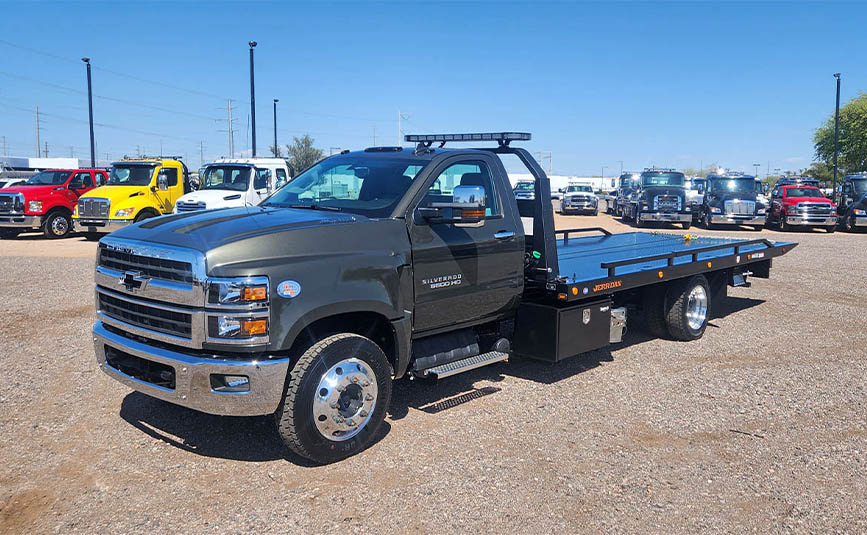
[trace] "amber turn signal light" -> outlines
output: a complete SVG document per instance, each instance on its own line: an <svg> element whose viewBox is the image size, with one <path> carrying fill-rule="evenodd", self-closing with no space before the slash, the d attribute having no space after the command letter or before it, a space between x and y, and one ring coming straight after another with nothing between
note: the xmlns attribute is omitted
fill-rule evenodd
<svg viewBox="0 0 867 535"><path fill-rule="evenodd" d="M267 294L266 287L262 286L257 286L255 287L245 287L242 292L242 300L247 301L252 301L263 300L267 299Z"/></svg>
<svg viewBox="0 0 867 535"><path fill-rule="evenodd" d="M262 319L260 320L243 320L241 323L241 330L243 334L248 335L259 335L266 334L267 330L267 320Z"/></svg>

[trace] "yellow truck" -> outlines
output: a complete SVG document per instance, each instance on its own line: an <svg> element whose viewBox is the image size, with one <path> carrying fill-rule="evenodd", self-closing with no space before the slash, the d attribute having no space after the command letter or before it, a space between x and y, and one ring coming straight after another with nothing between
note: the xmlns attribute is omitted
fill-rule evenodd
<svg viewBox="0 0 867 535"><path fill-rule="evenodd" d="M79 198L73 215L74 229L80 232L85 232L89 239L96 239L101 233L108 233L144 219L171 213L177 200L184 194L192 191L189 172L186 166L178 157L164 158L141 157L143 158L126 158L112 164L107 182L102 186L94 189Z"/></svg>

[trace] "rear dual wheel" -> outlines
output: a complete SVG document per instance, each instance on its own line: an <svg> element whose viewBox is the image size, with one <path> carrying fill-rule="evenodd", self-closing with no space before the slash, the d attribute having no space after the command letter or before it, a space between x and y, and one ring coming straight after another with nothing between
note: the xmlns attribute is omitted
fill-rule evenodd
<svg viewBox="0 0 867 535"><path fill-rule="evenodd" d="M707 326L711 304L711 291L707 279L702 275L696 275L688 279L676 281L650 288L645 295L644 303L646 326L649 331L656 336L681 341L691 341L702 337Z"/></svg>
<svg viewBox="0 0 867 535"><path fill-rule="evenodd" d="M321 464L331 463L358 453L371 443L384 420L390 401L392 388L391 367L383 351L372 341L359 335L345 333L331 336L317 342L301 355L290 371L283 400L275 414L278 431L285 445L297 454Z"/></svg>

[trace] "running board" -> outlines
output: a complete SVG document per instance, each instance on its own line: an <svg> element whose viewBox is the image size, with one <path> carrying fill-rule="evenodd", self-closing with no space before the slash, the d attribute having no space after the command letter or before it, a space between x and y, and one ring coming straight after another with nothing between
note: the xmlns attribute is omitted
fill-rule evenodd
<svg viewBox="0 0 867 535"><path fill-rule="evenodd" d="M495 363L504 361L508 359L508 353L496 351L492 351L487 353L481 354L464 359L440 365L423 371L424 376L439 379L447 377Z"/></svg>

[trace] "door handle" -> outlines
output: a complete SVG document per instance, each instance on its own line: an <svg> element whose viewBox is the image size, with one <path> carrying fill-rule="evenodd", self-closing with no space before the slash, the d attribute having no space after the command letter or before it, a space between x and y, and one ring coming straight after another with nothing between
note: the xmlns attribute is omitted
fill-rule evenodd
<svg viewBox="0 0 867 535"><path fill-rule="evenodd" d="M494 234L494 238L498 240L508 240L514 237L515 236L515 232L509 231L499 231Z"/></svg>

